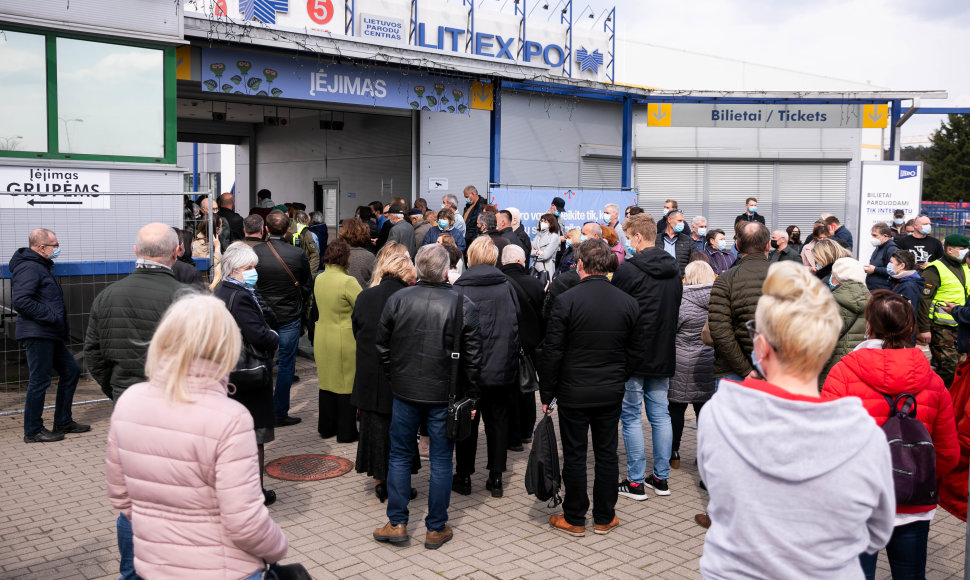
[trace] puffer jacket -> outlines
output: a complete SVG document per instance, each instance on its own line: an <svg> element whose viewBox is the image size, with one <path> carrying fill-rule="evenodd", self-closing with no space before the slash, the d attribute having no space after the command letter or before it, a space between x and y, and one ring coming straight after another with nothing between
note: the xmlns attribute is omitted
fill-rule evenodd
<svg viewBox="0 0 970 580"><path fill-rule="evenodd" d="M672 377L675 371L676 360L674 343L683 287L677 262L660 247L646 247L619 266L612 278L613 285L636 299L640 307L642 331L646 347L640 363L636 366L634 374L650 377Z"/></svg>
<svg viewBox="0 0 970 580"><path fill-rule="evenodd" d="M483 388L508 386L514 382L517 370L517 358L519 350L519 328L521 324L521 308L515 291L502 271L490 264L478 264L467 269L454 284L455 289L469 298L477 306L483 355L479 383Z"/></svg>
<svg viewBox="0 0 970 580"><path fill-rule="evenodd" d="M896 245L892 238L873 250L870 259L870 265L874 266L874 272L866 275L866 286L871 291L878 289L891 289L895 282L890 276L886 268L892 255L899 249Z"/></svg>
<svg viewBox="0 0 970 580"><path fill-rule="evenodd" d="M869 296L869 292L863 284L853 281L847 281L842 283L832 292L839 309L842 325L838 339L832 355L819 376L819 383L820 389L829 371L841 358L854 350L865 339L866 323L864 312Z"/></svg>
<svg viewBox="0 0 970 580"><path fill-rule="evenodd" d="M706 402L714 394L715 382L713 371L714 359L714 349L704 344L701 339L702 330L707 320L712 284L685 286L679 313L677 332L675 338L676 362L676 371L669 384L668 401L682 403L697 403Z"/></svg>
<svg viewBox="0 0 970 580"><path fill-rule="evenodd" d="M11 295L12 305L17 314L15 340L35 338L55 340L67 340L69 332L65 304L62 289L53 274L53 261L26 247L17 250L9 262L9 267L11 274Z"/></svg>
<svg viewBox="0 0 970 580"><path fill-rule="evenodd" d="M881 341L866 341L870 348L860 348L847 354L833 367L824 384L822 392L823 398L858 397L879 426L883 425L889 417L890 408L883 395L894 397L902 393L914 394L916 400L916 414L931 436L936 453L936 478L943 478L957 466L960 454L952 400L941 379L931 368L925 356L919 348L894 349L882 349ZM937 504L915 506L897 505L897 513L921 513L933 509Z"/></svg>
<svg viewBox="0 0 970 580"><path fill-rule="evenodd" d="M694 249L694 243L690 236L687 232L675 233L675 240L674 240L676 259L678 265L680 276L683 277L686 267L690 260L690 256ZM655 246L661 250L665 250L665 240L666 230L659 230L655 242Z"/></svg>
<svg viewBox="0 0 970 580"><path fill-rule="evenodd" d="M741 257L734 266L718 277L713 284L709 308L709 328L715 351L714 375L719 378L733 373L745 377L753 370L750 359L752 347L751 339L745 325L748 321L754 319L757 303L762 294L762 287L767 274L769 264L765 255L760 252Z"/></svg>
<svg viewBox="0 0 970 580"><path fill-rule="evenodd" d="M960 363L956 369L954 381L951 385L950 392L952 399L959 451L958 465L948 474L943 474L939 486L939 497L940 505L953 515L962 520L967 520L968 483L968 474L970 474L970 358Z"/></svg>
<svg viewBox="0 0 970 580"><path fill-rule="evenodd" d="M163 314L180 293L189 289L176 280L172 271L164 268L136 268L131 274L109 286L96 297L92 305L84 343L84 354L86 366L95 380L109 397L116 401L128 386L145 380L144 368L148 345Z"/></svg>
<svg viewBox="0 0 970 580"><path fill-rule="evenodd" d="M377 353L389 379L393 395L409 403L437 405L447 404L450 384L456 308L458 295L448 283L432 283L419 281L416 285L399 291L389 297L381 314L377 336ZM462 383L464 395L473 398L479 397L479 377L483 354L479 325L478 309L468 297L464 297L459 376L465 379ZM463 394L460 388L457 394L460 398Z"/></svg>
<svg viewBox="0 0 970 580"><path fill-rule="evenodd" d="M263 560L273 563L285 557L288 541L263 504L253 420L245 407L227 397L227 383L209 378L215 371L213 362L198 360L192 363L186 380L192 403L170 403L165 396L161 372L154 382L134 384L113 408L105 462L108 493L111 504L133 522L135 569L144 578L197 578L219 580L248 577L263 567Z"/></svg>
<svg viewBox="0 0 970 580"><path fill-rule="evenodd" d="M925 280L916 272L914 272L910 275L900 279L892 278L892 291L908 299L913 306L915 315L918 316L921 294Z"/></svg>

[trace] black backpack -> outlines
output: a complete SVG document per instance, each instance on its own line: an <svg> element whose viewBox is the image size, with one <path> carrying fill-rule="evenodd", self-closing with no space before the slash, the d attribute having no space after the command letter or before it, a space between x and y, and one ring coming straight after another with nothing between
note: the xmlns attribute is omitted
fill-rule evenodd
<svg viewBox="0 0 970 580"><path fill-rule="evenodd" d="M924 424L917 417L915 395L903 393L894 398L883 394L890 408L889 419L881 426L887 438L891 453L894 487L897 505L919 506L934 505L938 503L936 475L936 455L932 439Z"/></svg>
<svg viewBox="0 0 970 580"><path fill-rule="evenodd" d="M525 475L525 484L527 492L541 501L550 501L548 507L554 507L563 502L560 495L561 483L561 475L558 448L553 424L550 414L545 414L536 427Z"/></svg>

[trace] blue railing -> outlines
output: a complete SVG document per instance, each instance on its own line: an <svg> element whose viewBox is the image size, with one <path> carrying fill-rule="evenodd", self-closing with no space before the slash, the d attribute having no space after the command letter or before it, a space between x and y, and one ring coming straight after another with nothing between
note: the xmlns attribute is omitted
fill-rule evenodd
<svg viewBox="0 0 970 580"><path fill-rule="evenodd" d="M970 233L970 202L965 203L961 201L955 202L922 202L921 207L921 213L929 217L932 225L934 237L941 238L953 233L960 233L965 234Z"/></svg>

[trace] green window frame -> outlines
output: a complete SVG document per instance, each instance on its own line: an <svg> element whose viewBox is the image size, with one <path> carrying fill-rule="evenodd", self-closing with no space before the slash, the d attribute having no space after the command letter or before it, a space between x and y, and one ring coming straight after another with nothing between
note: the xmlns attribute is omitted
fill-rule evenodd
<svg viewBox="0 0 970 580"><path fill-rule="evenodd" d="M175 165L177 155L177 110L176 47L156 44L58 32L47 31L0 24L1 30L45 36L47 97L47 151L8 151L0 150L0 157L9 158L78 160L167 164ZM164 157L145 157L135 156L63 153L59 153L60 127L58 120L58 99L56 45L57 38L63 38L159 50L163 51L163 75Z"/></svg>

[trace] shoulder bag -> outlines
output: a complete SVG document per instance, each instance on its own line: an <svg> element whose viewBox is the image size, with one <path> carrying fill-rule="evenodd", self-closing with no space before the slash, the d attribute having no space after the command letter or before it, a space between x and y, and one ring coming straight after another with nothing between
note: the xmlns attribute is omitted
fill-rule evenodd
<svg viewBox="0 0 970 580"><path fill-rule="evenodd" d="M270 382L270 371L266 363L266 358L252 345L243 339L239 358L235 367L229 376L229 382L235 386L237 395L265 388ZM228 308L231 313L237 295L244 290L240 290L233 293L229 299Z"/></svg>
<svg viewBox="0 0 970 580"><path fill-rule="evenodd" d="M272 238L266 244L287 273L296 288L301 300L305 302L308 298L314 298L312 292L312 284L310 289L301 287L291 270L279 254L272 243ZM310 306L301 307L301 322L304 329L308 329L308 332L313 333L312 329L313 321L310 321Z"/></svg>
<svg viewBox="0 0 970 580"><path fill-rule="evenodd" d="M446 436L453 441L461 441L470 436L473 430L473 424L472 413L475 408L475 401L465 396L457 401L457 386L460 362L461 336L463 329L463 295L459 289L455 314L454 337L453 347L451 355L451 371L446 426Z"/></svg>

